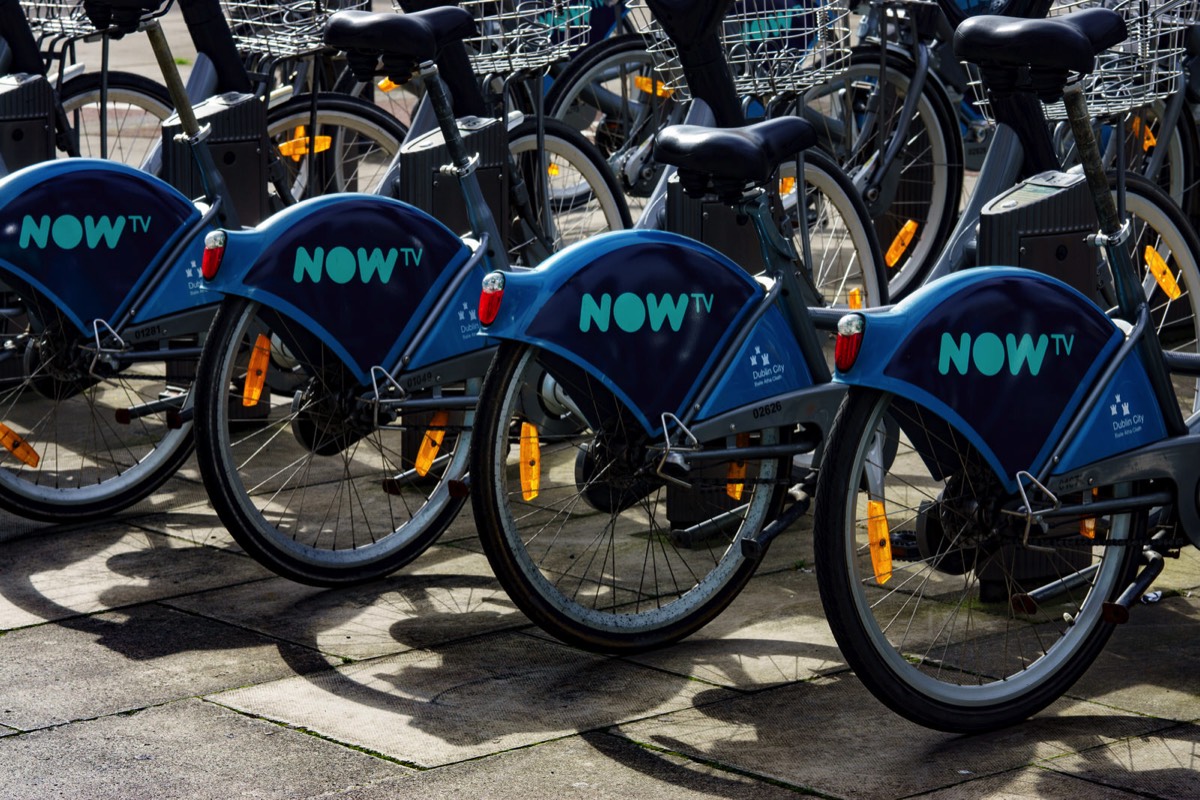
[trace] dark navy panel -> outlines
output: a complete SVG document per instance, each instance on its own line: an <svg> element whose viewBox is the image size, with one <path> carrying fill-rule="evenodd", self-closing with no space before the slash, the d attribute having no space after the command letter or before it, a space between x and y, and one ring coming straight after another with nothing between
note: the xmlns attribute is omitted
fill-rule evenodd
<svg viewBox="0 0 1200 800"><path fill-rule="evenodd" d="M636 245L607 251L569 277L547 300L525 330L526 336L557 347L590 365L595 372L606 377L656 424L659 412L677 412L691 394L700 367L707 363L734 321L760 289L743 273L714 251L680 247L672 242L643 241Z"/></svg>
<svg viewBox="0 0 1200 800"><path fill-rule="evenodd" d="M1062 415L1088 380L1097 358L1118 333L1104 315L1067 286L1054 282L1032 282L1016 276L978 282L954 293L953 301L934 306L897 348L884 372L888 377L919 387L957 413L993 450L1006 476L1032 467ZM1027 412L1014 416L1015 408Z"/></svg>
<svg viewBox="0 0 1200 800"><path fill-rule="evenodd" d="M183 196L164 183L131 169L116 169L107 166L66 168L56 165L48 169L31 168L13 176L0 187L0 198L16 191L17 195L0 206L0 258L31 283L58 298L84 327L95 318L110 320L159 254L199 212ZM67 165L86 163L68 160Z"/></svg>
<svg viewBox="0 0 1200 800"><path fill-rule="evenodd" d="M254 265L247 270L242 281L257 298L262 291L307 314L315 324L334 338L363 371L386 362L400 335L413 321L414 314L429 298L431 288L450 277L448 266L458 266L469 252L461 240L428 215L408 205L378 198L341 196L336 202L312 203L313 214L299 211L280 235L267 245Z"/></svg>

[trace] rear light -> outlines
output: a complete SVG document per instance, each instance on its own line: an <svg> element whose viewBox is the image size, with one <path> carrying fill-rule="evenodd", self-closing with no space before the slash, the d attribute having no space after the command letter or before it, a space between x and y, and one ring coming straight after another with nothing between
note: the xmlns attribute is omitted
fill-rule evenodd
<svg viewBox="0 0 1200 800"><path fill-rule="evenodd" d="M224 255L227 239L226 231L220 230L209 231L205 237L201 268L202 274L205 280L214 280Z"/></svg>
<svg viewBox="0 0 1200 800"><path fill-rule="evenodd" d="M493 272L485 276L483 280L478 311L478 319L482 325L489 325L493 323L498 315L505 285L505 279L503 273Z"/></svg>
<svg viewBox="0 0 1200 800"><path fill-rule="evenodd" d="M861 348L865 321L862 315L856 314L847 314L840 319L837 326L837 333L835 347L835 364L839 372L846 372L854 366Z"/></svg>

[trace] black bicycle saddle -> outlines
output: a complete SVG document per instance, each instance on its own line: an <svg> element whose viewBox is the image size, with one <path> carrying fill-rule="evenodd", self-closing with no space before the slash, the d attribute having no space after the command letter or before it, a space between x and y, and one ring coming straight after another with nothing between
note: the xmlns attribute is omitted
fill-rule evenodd
<svg viewBox="0 0 1200 800"><path fill-rule="evenodd" d="M1103 8L1093 8L1047 19L1024 19L989 15L972 17L964 21L956 30L953 42L955 55L962 60L986 65L1072 71L1084 74L1094 70L1096 55L1128 37L1124 21L1118 12Z"/></svg>

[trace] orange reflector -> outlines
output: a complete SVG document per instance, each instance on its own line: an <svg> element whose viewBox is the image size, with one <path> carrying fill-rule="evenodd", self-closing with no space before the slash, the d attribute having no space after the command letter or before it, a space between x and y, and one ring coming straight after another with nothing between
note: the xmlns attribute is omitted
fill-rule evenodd
<svg viewBox="0 0 1200 800"><path fill-rule="evenodd" d="M556 164L548 164L547 167L547 172L550 177L557 177L560 173L560 167Z"/></svg>
<svg viewBox="0 0 1200 800"><path fill-rule="evenodd" d="M779 186L779 192L781 196L791 194L796 188L796 179L793 177L784 177L780 179Z"/></svg>
<svg viewBox="0 0 1200 800"><path fill-rule="evenodd" d="M446 429L449 419L448 411L440 410L433 413L431 420L423 438L415 460L414 469L420 477L425 477L430 470L444 440Z"/></svg>
<svg viewBox="0 0 1200 800"><path fill-rule="evenodd" d="M40 458L36 451L16 433L0 422L0 443L18 459L28 466L36 468L39 464Z"/></svg>
<svg viewBox="0 0 1200 800"><path fill-rule="evenodd" d="M908 220L896 235L885 256L885 261L888 267L894 267L904 255L918 228L918 223L914 220Z"/></svg>
<svg viewBox="0 0 1200 800"><path fill-rule="evenodd" d="M1131 122L1131 126L1132 130L1135 135L1142 134L1142 144L1143 150L1148 152L1157 142L1156 136L1148 123L1143 125L1142 120L1136 116Z"/></svg>
<svg viewBox="0 0 1200 800"><path fill-rule="evenodd" d="M881 585L885 583L890 579L892 571L892 556L890 546L890 535L884 501L868 500L868 518L867 522L870 551L873 569L877 583Z"/></svg>
<svg viewBox="0 0 1200 800"><path fill-rule="evenodd" d="M521 428L519 449L520 469L520 476L523 500L530 501L538 496L540 489L540 446L537 427L531 423L523 422Z"/></svg>
<svg viewBox="0 0 1200 800"><path fill-rule="evenodd" d="M635 76L634 81L635 86L641 91L648 94L653 94L661 98L668 98L672 96L674 90L665 86L663 82L655 80L648 76Z"/></svg>
<svg viewBox="0 0 1200 800"><path fill-rule="evenodd" d="M1088 539L1094 539L1096 527L1096 518L1089 518L1081 519L1079 525L1079 531L1080 535ZM1092 492L1093 498L1099 495L1099 490L1093 487Z"/></svg>
<svg viewBox="0 0 1200 800"><path fill-rule="evenodd" d="M851 310L861 310L863 307L863 294L861 288L856 287L849 290L848 304Z"/></svg>
<svg viewBox="0 0 1200 800"><path fill-rule="evenodd" d="M270 340L265 334L258 334L249 362L243 389L242 403L243 407L252 407L257 405L261 396L269 363L270 351Z"/></svg>
<svg viewBox="0 0 1200 800"><path fill-rule="evenodd" d="M377 86L382 92L387 93L393 91L401 85L396 83L389 78L385 77L377 83Z"/></svg>
<svg viewBox="0 0 1200 800"><path fill-rule="evenodd" d="M729 497L736 501L741 501L744 489L744 482L747 472L747 463L743 460L729 463L727 471L726 492ZM741 448L749 447L750 442L750 434L737 434L736 439L736 447Z"/></svg>
<svg viewBox="0 0 1200 800"><path fill-rule="evenodd" d="M1170 300L1175 300L1181 296L1181 291L1175 279L1164 260L1154 247L1147 245L1144 251L1144 259L1148 268L1154 277L1158 285Z"/></svg>
<svg viewBox="0 0 1200 800"><path fill-rule="evenodd" d="M298 126L291 140L279 144L279 152L285 157L289 157L298 162L304 155L309 154L310 137L306 135L304 126ZM329 149L331 145L331 137L317 135L315 143L315 153L319 153Z"/></svg>

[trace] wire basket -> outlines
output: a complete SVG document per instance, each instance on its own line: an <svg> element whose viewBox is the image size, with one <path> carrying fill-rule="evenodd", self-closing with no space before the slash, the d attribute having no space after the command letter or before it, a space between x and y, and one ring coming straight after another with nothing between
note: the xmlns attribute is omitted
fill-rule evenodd
<svg viewBox="0 0 1200 800"><path fill-rule="evenodd" d="M1129 36L1125 41L1097 55L1093 72L1084 77L1083 88L1089 112L1096 117L1121 114L1165 98L1180 90L1182 85L1181 57L1183 53L1186 28L1200 20L1200 4L1195 0L1072 0L1068 2L1056 2L1049 13L1051 18L1090 8L1105 7L1115 10L1124 17ZM991 105L975 67L970 66L977 107L989 121L995 122ZM1063 102L1043 103L1048 120L1066 120Z"/></svg>
<svg viewBox="0 0 1200 800"><path fill-rule="evenodd" d="M371 0L221 0L238 51L244 55L278 58L293 58L323 49L322 36L327 18L333 12L350 9L369 10Z"/></svg>
<svg viewBox="0 0 1200 800"><path fill-rule="evenodd" d="M53 37L73 37L90 35L95 32L95 28L85 15L81 0L61 0L57 2L34 2L30 0L21 0L20 5L36 38Z"/></svg>
<svg viewBox="0 0 1200 800"><path fill-rule="evenodd" d="M540 69L566 58L587 43L590 32L591 3L567 3L555 0L459 0L458 5L472 12L477 24L477 34L464 40L474 71L480 75L507 75L516 71ZM400 11L400 0L394 0L394 7Z"/></svg>
<svg viewBox="0 0 1200 800"><path fill-rule="evenodd" d="M849 64L851 49L848 6L836 0L737 0L725 20L722 39L738 93L768 100L783 94L801 92L830 80L845 71ZM677 48L654 22L651 29L656 41L649 47L666 88L688 97Z"/></svg>

